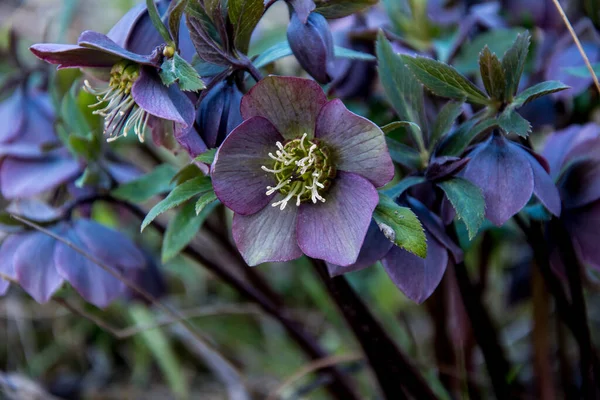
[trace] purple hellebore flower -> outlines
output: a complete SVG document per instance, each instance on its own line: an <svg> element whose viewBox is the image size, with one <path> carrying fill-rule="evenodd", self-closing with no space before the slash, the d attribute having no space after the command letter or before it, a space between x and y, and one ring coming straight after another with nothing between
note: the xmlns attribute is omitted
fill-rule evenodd
<svg viewBox="0 0 600 400"><path fill-rule="evenodd" d="M29 231L8 236L0 245L0 273L17 283L39 303L46 303L65 281L71 284L85 300L101 308L105 307L125 292L124 284L97 265L63 243L39 231ZM88 219L81 219L71 222L61 222L53 226L51 230L122 274L126 274L146 267L146 261L143 254L132 241L122 234ZM0 278L0 294L4 294L8 288L9 282Z"/></svg>
<svg viewBox="0 0 600 400"><path fill-rule="evenodd" d="M573 125L561 131L556 132L548 138L543 153L548 159L552 175L556 180L563 206L563 211L561 219L572 240L574 248L580 260L600 270L600 248L598 244L598 238L600 222L600 126L594 123L590 123L583 126ZM562 271L558 257L552 257L553 265L557 270Z"/></svg>
<svg viewBox="0 0 600 400"><path fill-rule="evenodd" d="M233 236L238 248L250 266L271 261L288 261L299 257L303 254L341 265L352 265L356 260L379 198L376 188L382 186L391 180L394 174L394 167L388 151L383 132L372 122L348 111L340 100L328 101L323 91L316 82L301 78L269 76L258 83L242 100L241 110L244 122L231 133L218 150L212 168L213 185L217 196L224 204L235 212L233 223Z"/></svg>
<svg viewBox="0 0 600 400"><path fill-rule="evenodd" d="M426 259L421 258L393 244L390 240L386 238L374 221L372 221L359 256L355 264L345 267L328 263L329 275L335 276L369 267L380 260L387 274L397 287L411 300L420 303L426 300L433 292L440 283L449 262L461 262L463 258L462 250L456 245L446 233L443 222L424 205L414 198L407 196L406 203L418 217L424 227L428 246Z"/></svg>
<svg viewBox="0 0 600 400"><path fill-rule="evenodd" d="M96 88L86 79L84 88L98 98L95 113L105 117L105 132L111 140L127 135L132 129L142 142L146 128L151 126L155 139L163 136L155 130L164 129L161 121L172 122L175 137L188 130L194 120L194 107L190 99L174 85L167 87L163 85L158 74L161 65L163 41L150 22L145 6L138 6L124 16L107 35L87 30L81 34L76 45L50 44L35 44L30 49L37 57L52 64L57 64L59 68L95 68L94 72L101 70L105 73L102 79L108 81L108 88Z"/></svg>
<svg viewBox="0 0 600 400"><path fill-rule="evenodd" d="M467 156L471 159L464 170L463 176L481 188L486 201L486 217L495 225L500 226L523 208L534 194L551 213L558 216L562 210L558 190L549 175L549 166L544 158L516 143L507 139L501 133L495 132L487 140L474 146Z"/></svg>

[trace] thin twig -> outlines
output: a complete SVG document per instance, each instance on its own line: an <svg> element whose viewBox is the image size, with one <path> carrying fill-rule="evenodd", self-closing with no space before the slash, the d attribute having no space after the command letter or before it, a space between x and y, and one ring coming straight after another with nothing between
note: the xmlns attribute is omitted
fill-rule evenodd
<svg viewBox="0 0 600 400"><path fill-rule="evenodd" d="M580 53L583 58L587 68L590 73L592 77L597 90L600 95L600 83L588 58L579 39L570 22L558 0L552 0L555 6L566 26L576 45Z"/></svg>

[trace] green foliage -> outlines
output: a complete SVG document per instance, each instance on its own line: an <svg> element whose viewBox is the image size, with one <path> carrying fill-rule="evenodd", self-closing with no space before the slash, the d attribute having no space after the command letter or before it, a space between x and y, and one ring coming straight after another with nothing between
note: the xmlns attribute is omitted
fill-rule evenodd
<svg viewBox="0 0 600 400"><path fill-rule="evenodd" d="M116 198L134 203L141 203L146 201L156 195L167 192L173 188L172 180L175 175L176 171L173 167L167 164L163 164L158 166L149 173L135 180L122 185L112 191L111 195Z"/></svg>
<svg viewBox="0 0 600 400"><path fill-rule="evenodd" d="M213 163L216 153L217 149L210 149L205 152L197 156L194 160L196 162L200 162L204 163L209 164L209 165Z"/></svg>
<svg viewBox="0 0 600 400"><path fill-rule="evenodd" d="M506 78L505 95L504 99L509 102L512 101L514 95L516 94L526 61L530 43L530 36L528 32L523 32L517 36L513 44L504 55L502 59L502 65Z"/></svg>
<svg viewBox="0 0 600 400"><path fill-rule="evenodd" d="M512 107L520 107L525 104L538 98L550 94L568 89L570 87L558 81L545 81L530 87L524 90L515 97L512 103Z"/></svg>
<svg viewBox="0 0 600 400"><path fill-rule="evenodd" d="M463 101L452 101L446 104L439 112L431 130L430 142L430 148L434 146L440 138L450 130L455 121L462 112Z"/></svg>
<svg viewBox="0 0 600 400"><path fill-rule="evenodd" d="M442 139L436 150L436 154L441 155L452 155L456 156L461 154L467 147L472 140L481 134L491 131L494 128L498 126L498 122L496 118L472 118L462 124L455 130Z"/></svg>
<svg viewBox="0 0 600 400"><path fill-rule="evenodd" d="M393 161L412 169L421 169L423 165L423 161L421 156L419 152L412 148L396 140L386 136L386 141L390 155Z"/></svg>
<svg viewBox="0 0 600 400"><path fill-rule="evenodd" d="M234 43L237 49L243 53L247 53L252 33L263 15L264 9L264 5L263 0L229 0L229 17L234 28Z"/></svg>
<svg viewBox="0 0 600 400"><path fill-rule="evenodd" d="M453 63L454 67L463 74L472 74L479 71L479 65L478 61L481 50L487 45L490 51L498 55L503 55L512 45L516 36L522 31L519 29L493 29L478 35L471 41L463 45Z"/></svg>
<svg viewBox="0 0 600 400"><path fill-rule="evenodd" d="M480 71L484 86L489 96L493 99L501 102L504 98L504 94L506 90L505 74L501 63L496 54L493 54L486 45L480 54L479 61Z"/></svg>
<svg viewBox="0 0 600 400"><path fill-rule="evenodd" d="M157 30L165 42L166 43L174 48L177 47L172 38L171 37L169 30L165 25L162 20L155 3L154 0L146 0L146 4L148 11L149 16L153 25Z"/></svg>
<svg viewBox="0 0 600 400"><path fill-rule="evenodd" d="M480 188L463 178L455 177L454 178L440 182L437 184L444 192L456 211L458 218L464 222L469 233L469 239L471 240L475 237L485 218L485 200Z"/></svg>
<svg viewBox="0 0 600 400"><path fill-rule="evenodd" d="M527 137L531 131L532 128L530 123L518 113L511 108L508 108L499 116L498 121L499 126L507 133L514 133L522 137Z"/></svg>
<svg viewBox="0 0 600 400"><path fill-rule="evenodd" d="M427 246L426 237L422 225L414 213L409 208L399 206L390 198L384 194L380 193L380 198L379 203L374 212L373 217L385 236L396 245L420 257L425 258L427 254Z"/></svg>
<svg viewBox="0 0 600 400"><path fill-rule="evenodd" d="M173 39L174 43L179 47L179 33L180 29L181 19L186 8L189 0L173 0L169 8L170 12L168 19L168 23L170 34Z"/></svg>
<svg viewBox="0 0 600 400"><path fill-rule="evenodd" d="M425 177L421 176L410 176L403 179L398 183L382 191L385 195L393 199L396 199L403 193L411 187L421 183L427 182L426 181Z"/></svg>
<svg viewBox="0 0 600 400"><path fill-rule="evenodd" d="M363 10L378 3L378 0L315 0L316 7L315 12L317 12L329 19L333 19L345 17Z"/></svg>
<svg viewBox="0 0 600 400"><path fill-rule="evenodd" d="M178 82L180 89L184 91L190 91L197 92L206 88L197 71L185 60L177 53L171 58L165 58L162 65L159 74L164 85L169 86L174 83Z"/></svg>

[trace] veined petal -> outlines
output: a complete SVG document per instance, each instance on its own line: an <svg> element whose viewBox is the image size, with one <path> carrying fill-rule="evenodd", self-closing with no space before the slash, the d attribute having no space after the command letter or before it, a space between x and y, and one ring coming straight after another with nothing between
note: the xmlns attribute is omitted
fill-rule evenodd
<svg viewBox="0 0 600 400"><path fill-rule="evenodd" d="M329 191L325 194L326 202L317 204L307 203L301 204L298 218L297 233L299 246L306 255L342 266L347 266L356 262L372 218L373 212L379 201L378 193L371 182L358 175L340 171L334 181Z"/></svg>
<svg viewBox="0 0 600 400"><path fill-rule="evenodd" d="M519 146L514 146L517 150L522 152L525 157L529 158L534 180L534 185L533 192L543 205L554 215L559 216L561 212L561 201L558 189L549 174L540 161L548 163L541 156L537 155L537 157L531 154Z"/></svg>
<svg viewBox="0 0 600 400"><path fill-rule="evenodd" d="M91 67L92 68L110 68L122 59L122 57L96 49L73 45L59 44L44 43L31 46L30 49L35 56L48 63L58 65L58 69Z"/></svg>
<svg viewBox="0 0 600 400"><path fill-rule="evenodd" d="M326 95L318 84L311 80L293 77L268 76L255 85L242 99L241 110L243 118L247 119L257 116L263 117L271 122L285 139L292 139L299 138L306 132L309 140L314 136L316 119L321 109L327 102Z"/></svg>
<svg viewBox="0 0 600 400"><path fill-rule="evenodd" d="M435 238L426 231L428 250L427 258L423 259L400 248L395 246L382 261L383 266L391 279L398 288L410 299L417 303L421 303L427 299L438 286L443 276L448 264L448 252Z"/></svg>
<svg viewBox="0 0 600 400"><path fill-rule="evenodd" d="M104 34L92 31L85 31L79 36L78 45L82 47L96 49L118 57L121 59L125 59L141 65L157 66L156 62L148 56L137 54L127 50L120 46Z"/></svg>
<svg viewBox="0 0 600 400"><path fill-rule="evenodd" d="M269 166L273 164L273 160L267 155L271 152L275 152L277 141L283 142L283 138L269 121L260 117L255 117L246 121L236 128L225 140L217 152L212 168L212 177L215 193L221 202L238 214L247 215L256 213L272 201L273 195L266 196L267 186L276 186L276 180L274 175L261 169L262 166Z"/></svg>
<svg viewBox="0 0 600 400"><path fill-rule="evenodd" d="M281 262L293 260L301 256L302 252L298 246L296 238L296 229L298 209L295 205L290 205L281 211L279 207L267 206L254 214L245 216L237 213L233 217L232 234L237 247L248 265L253 266L266 262ZM272 200L277 201L284 197L278 193Z"/></svg>
<svg viewBox="0 0 600 400"><path fill-rule="evenodd" d="M394 177L394 167L387 146L384 133L372 122L351 112L346 108L341 100L337 99L329 102L322 108L316 123L316 137L330 147L335 156L337 169L358 174L369 180L377 187L383 186Z"/></svg>

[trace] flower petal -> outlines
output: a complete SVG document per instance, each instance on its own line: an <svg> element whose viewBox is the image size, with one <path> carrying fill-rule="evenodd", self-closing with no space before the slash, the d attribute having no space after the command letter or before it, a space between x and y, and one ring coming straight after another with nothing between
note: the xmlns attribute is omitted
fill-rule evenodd
<svg viewBox="0 0 600 400"><path fill-rule="evenodd" d="M480 145L468 156L472 159L464 170L464 176L482 189L486 203L486 216L490 221L499 226L503 224L525 206L531 197L534 186L534 179L530 161L507 140L498 134L493 134L487 142Z"/></svg>
<svg viewBox="0 0 600 400"><path fill-rule="evenodd" d="M121 60L120 56L108 53L95 49L83 47L76 45L70 45L43 43L31 46L30 51L36 56L47 63L58 65L58 69L87 67L98 68L110 68L115 64Z"/></svg>
<svg viewBox="0 0 600 400"><path fill-rule="evenodd" d="M0 166L0 188L3 196L8 199L21 198L30 197L44 192L64 183L69 180L75 178L81 171L79 163L75 160L68 157L64 157L57 155L49 155L41 159L31 160L12 158L5 159Z"/></svg>
<svg viewBox="0 0 600 400"><path fill-rule="evenodd" d="M330 147L336 158L336 166L338 170L356 173L371 181L377 187L383 186L394 177L394 167L387 146L384 133L372 122L351 112L346 108L341 100L337 99L326 104L322 109L317 119L315 136Z"/></svg>
<svg viewBox="0 0 600 400"><path fill-rule="evenodd" d="M317 204L307 203L301 205L298 217L297 233L299 246L306 255L342 266L347 266L356 262L370 224L372 220L372 214L379 201L379 196L371 182L356 174L344 172L339 172L332 185L329 192L325 193L326 202Z"/></svg>
<svg viewBox="0 0 600 400"><path fill-rule="evenodd" d="M28 106L23 95L23 90L19 87L12 95L0 103L0 121L4 121L0 126L0 143L4 143L12 140L21 132L25 125Z"/></svg>
<svg viewBox="0 0 600 400"><path fill-rule="evenodd" d="M28 238L34 234L33 232L27 233L10 235L4 239L0 247L0 273L6 276L16 280L16 276L14 266L14 257L17 250Z"/></svg>
<svg viewBox="0 0 600 400"><path fill-rule="evenodd" d="M236 213L233 220L232 231L233 237L237 247L248 265L253 266L266 262L279 262L290 261L303 255L297 243L296 236L296 229L298 209L293 203L283 210L278 207L267 206L256 213L246 216ZM277 201L284 197L278 193L272 200Z"/></svg>
<svg viewBox="0 0 600 400"><path fill-rule="evenodd" d="M592 265L595 269L600 270L600 247L598 244L598 228L600 225L600 200L590 205L574 210L566 210L561 219L564 221L565 225L571 236L574 244L574 247L582 261Z"/></svg>
<svg viewBox="0 0 600 400"><path fill-rule="evenodd" d="M553 180L543 166L539 163L537 159L526 151L517 147L518 149L522 151L524 155L530 159L530 163L534 179L534 187L533 192L543 205L554 215L559 216L561 212L561 201L559 192Z"/></svg>
<svg viewBox="0 0 600 400"><path fill-rule="evenodd" d="M260 166L271 166L274 162L267 154L276 150L276 142L284 140L271 123L264 118L256 117L246 121L236 128L225 140L217 152L212 168L212 177L215 193L221 202L238 214L247 215L258 212L272 200L273 195L269 196L265 195L267 186L276 186L276 181L274 175L262 170Z"/></svg>
<svg viewBox="0 0 600 400"><path fill-rule="evenodd" d="M85 31L79 36L78 45L82 47L96 49L118 57L141 65L158 66L154 60L147 56L140 55L127 50L120 46L104 34L92 31Z"/></svg>
<svg viewBox="0 0 600 400"><path fill-rule="evenodd" d="M331 277L363 269L374 264L385 256L393 246L392 242L386 238L374 220L372 219L357 259L355 263L349 266L343 267L335 264L327 263L328 271Z"/></svg>
<svg viewBox="0 0 600 400"><path fill-rule="evenodd" d="M0 296L4 296L7 292L10 286L10 282L1 278L0 279Z"/></svg>
<svg viewBox="0 0 600 400"><path fill-rule="evenodd" d="M391 279L398 288L410 299L417 303L421 303L427 299L438 286L443 276L448 264L448 254L446 250L433 236L426 232L428 245L428 251L427 258L423 259L400 248L395 246L382 261L383 266Z"/></svg>
<svg viewBox="0 0 600 400"><path fill-rule="evenodd" d="M55 266L53 258L55 248L57 243L55 239L41 232L36 232L23 241L14 255L14 268L17 280L20 286L39 303L45 303L49 301L54 293L62 286L64 279L58 272Z"/></svg>
<svg viewBox="0 0 600 400"><path fill-rule="evenodd" d="M268 76L255 85L242 99L241 110L243 118L248 119L255 116L260 116L269 120L285 139L299 138L306 132L309 139L314 136L315 124L320 110L327 102L326 95L318 84L311 80L293 77Z"/></svg>

